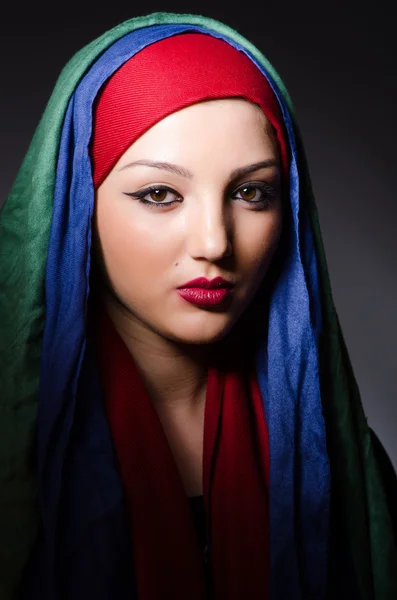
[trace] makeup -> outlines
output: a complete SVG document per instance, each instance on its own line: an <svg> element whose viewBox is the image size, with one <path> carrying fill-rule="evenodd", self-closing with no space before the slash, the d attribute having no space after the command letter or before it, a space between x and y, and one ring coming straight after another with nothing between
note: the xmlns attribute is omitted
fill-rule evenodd
<svg viewBox="0 0 397 600"><path fill-rule="evenodd" d="M226 298L231 296L231 290L225 288L214 290L210 290L202 288L186 288L184 289L178 289L178 292L181 297L191 303L202 306L209 306L221 304Z"/></svg>
<svg viewBox="0 0 397 600"><path fill-rule="evenodd" d="M217 277L211 281L203 277L201 277L190 281L177 288L179 295L185 300L193 304L200 306L213 306L221 304L231 297L234 284L226 280L221 277Z"/></svg>

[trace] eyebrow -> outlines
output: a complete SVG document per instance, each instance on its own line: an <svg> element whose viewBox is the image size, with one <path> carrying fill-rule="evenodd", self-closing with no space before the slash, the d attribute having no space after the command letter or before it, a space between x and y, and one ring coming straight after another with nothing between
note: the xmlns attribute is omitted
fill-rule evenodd
<svg viewBox="0 0 397 600"><path fill-rule="evenodd" d="M134 166L147 166L171 172L186 178L193 179L193 173L185 168L171 163L148 160L139 160L126 164L118 170L121 171ZM236 179L240 177L263 168L278 167L280 163L275 159L269 159L264 161L263 161L235 169L231 174L231 179Z"/></svg>

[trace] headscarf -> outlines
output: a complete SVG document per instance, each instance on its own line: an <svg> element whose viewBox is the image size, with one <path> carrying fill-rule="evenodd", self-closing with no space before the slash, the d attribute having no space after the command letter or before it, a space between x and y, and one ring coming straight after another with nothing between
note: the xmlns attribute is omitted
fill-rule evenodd
<svg viewBox="0 0 397 600"><path fill-rule="evenodd" d="M91 149L94 188L98 188L112 167L133 142L152 126L166 116L189 105L206 100L238 97L246 99L260 107L274 128L281 151L281 162L284 178L288 180L288 150L283 128L283 121L280 107L268 81L250 59L223 40L200 33L185 33L165 38L147 46L124 63L103 85L95 101Z"/></svg>
<svg viewBox="0 0 397 600"><path fill-rule="evenodd" d="M79 52L62 73L2 212L0 221L1 273L0 319L5 325L1 354L3 378L2 452L5 463L1 518L4 574L1 578L6 598L14 592L31 550L41 518L39 563L29 565L33 572L44 576L47 596L55 599L60 555L83 539L91 539L84 579L86 597L97 589L96 597L134 598L134 579L121 581L117 574L125 573L129 557L121 487L113 459L111 439L101 406L97 374L86 341L86 325L90 267L91 222L94 193L89 152L92 107L97 93L107 78L139 50L160 39L188 31L205 33L223 40L245 54L267 78L281 107L291 155L289 170L291 218L288 224L289 251L272 295L266 326L256 357L256 369L269 430L270 452L270 506L271 598L316 598L341 596L348 588L350 597L384 600L397 596L397 562L390 507L332 299L319 226L301 139L289 96L275 70L253 45L224 24L201 16L157 13L124 22ZM73 528L64 528L62 552L57 538L65 513L75 515ZM30 461L36 429L38 448L37 472ZM83 391L88 403L76 409L76 396ZM96 567L104 562L109 566L105 574ZM329 524L329 491L331 495L331 528ZM38 484L39 511L36 501L36 480ZM37 586L37 597L46 598Z"/></svg>

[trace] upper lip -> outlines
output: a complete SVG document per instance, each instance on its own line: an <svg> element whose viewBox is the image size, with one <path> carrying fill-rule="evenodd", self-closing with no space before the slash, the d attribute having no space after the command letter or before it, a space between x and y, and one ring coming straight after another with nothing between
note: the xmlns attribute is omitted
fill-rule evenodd
<svg viewBox="0 0 397 600"><path fill-rule="evenodd" d="M210 281L204 277L200 277L192 280L178 287L178 289L184 288L188 288L199 287L207 289L230 288L234 287L233 283L224 279L219 276Z"/></svg>

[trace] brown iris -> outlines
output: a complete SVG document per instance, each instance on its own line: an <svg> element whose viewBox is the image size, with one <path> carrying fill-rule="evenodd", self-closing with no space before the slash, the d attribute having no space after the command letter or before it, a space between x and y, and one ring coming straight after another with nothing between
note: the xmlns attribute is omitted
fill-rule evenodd
<svg viewBox="0 0 397 600"><path fill-rule="evenodd" d="M161 189L157 189L159 190L154 190L150 191L150 196L152 200L160 201L160 202L164 200L165 199L167 194L167 190Z"/></svg>
<svg viewBox="0 0 397 600"><path fill-rule="evenodd" d="M245 200L250 201L254 199L256 194L256 190L257 189L252 186L246 186L240 190L241 197Z"/></svg>

